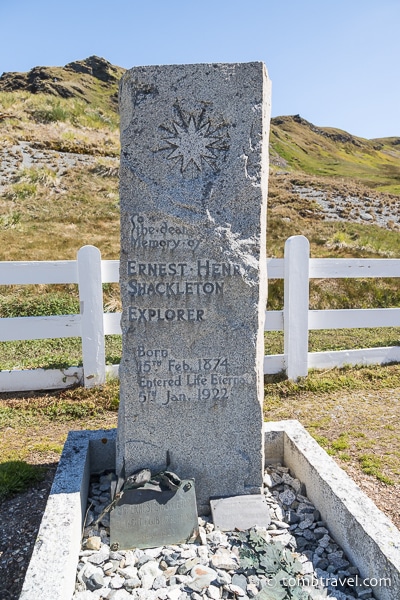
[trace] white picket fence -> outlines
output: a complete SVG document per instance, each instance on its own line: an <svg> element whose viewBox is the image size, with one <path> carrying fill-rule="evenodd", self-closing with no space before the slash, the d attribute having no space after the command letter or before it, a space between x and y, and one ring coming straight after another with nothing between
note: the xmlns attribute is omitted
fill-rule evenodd
<svg viewBox="0 0 400 600"><path fill-rule="evenodd" d="M70 367L66 369L44 369L0 371L0 392L64 388L78 383L90 387L103 384L107 376L118 377L118 365L105 366L105 335L121 334L120 313L104 313L102 284L119 282L119 260L101 260L100 250L92 246L84 246L78 252L77 261L5 262L0 262L0 285L43 284L79 284L80 315L4 318L0 319L0 342L19 340L78 337L82 339L83 367ZM264 374L271 374L285 371L289 379L295 380L300 376L306 376L309 368L330 368L347 364L381 364L400 361L400 346L367 349L308 353L308 330L385 327L400 326L400 308L380 309L309 310L309 278L338 278L400 277L400 259L309 259L309 241L303 236L293 236L286 241L284 259L267 259L268 279L284 279L284 311L266 311L265 331L284 331L284 354L264 356Z"/></svg>

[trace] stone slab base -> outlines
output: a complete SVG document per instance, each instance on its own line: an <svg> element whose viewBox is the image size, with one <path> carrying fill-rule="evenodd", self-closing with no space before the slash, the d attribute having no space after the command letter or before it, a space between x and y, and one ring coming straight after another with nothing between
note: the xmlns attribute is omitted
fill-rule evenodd
<svg viewBox="0 0 400 600"><path fill-rule="evenodd" d="M308 496L320 512L334 538L357 567L364 578L390 579L391 586L385 585L374 587L374 594L378 600L398 600L400 587L400 532L394 525L327 454L296 420L265 423L265 444L266 464L279 462L290 468L294 475L305 484ZM115 466L115 448L116 430L104 431L78 431L70 432L63 451L26 575L20 600L31 600L36 597L42 600L70 600L73 595L90 475Z"/></svg>

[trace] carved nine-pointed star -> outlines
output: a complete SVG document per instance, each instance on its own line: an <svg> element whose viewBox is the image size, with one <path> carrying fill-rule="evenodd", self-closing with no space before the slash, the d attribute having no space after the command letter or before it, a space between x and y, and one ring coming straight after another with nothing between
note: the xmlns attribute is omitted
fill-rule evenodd
<svg viewBox="0 0 400 600"><path fill-rule="evenodd" d="M174 150L168 155L168 159L181 159L181 170L183 173L192 162L199 171L202 171L202 160L206 161L212 168L216 157L212 150L218 150L217 144L222 141L222 138L213 135L210 131L210 123L197 127L193 116L190 116L188 126L180 125L176 122L172 123L176 133L173 138L163 138Z"/></svg>

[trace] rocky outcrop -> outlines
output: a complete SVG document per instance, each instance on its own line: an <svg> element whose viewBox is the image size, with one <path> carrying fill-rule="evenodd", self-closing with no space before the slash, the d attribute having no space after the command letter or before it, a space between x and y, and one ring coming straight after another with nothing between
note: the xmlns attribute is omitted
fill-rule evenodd
<svg viewBox="0 0 400 600"><path fill-rule="evenodd" d="M48 67L38 66L25 73L9 72L3 73L0 78L0 91L15 91L22 90L34 93L43 93L50 94L66 98L79 97L85 99L86 93L81 74L85 79L87 75L107 84L116 84L121 75L123 70L114 66L105 59L96 56L92 56L84 60L72 62L63 67Z"/></svg>
<svg viewBox="0 0 400 600"><path fill-rule="evenodd" d="M93 56L81 61L76 61L69 63L65 66L65 69L78 73L86 73L106 83L115 83L120 77L120 70L119 70L109 62L103 58Z"/></svg>

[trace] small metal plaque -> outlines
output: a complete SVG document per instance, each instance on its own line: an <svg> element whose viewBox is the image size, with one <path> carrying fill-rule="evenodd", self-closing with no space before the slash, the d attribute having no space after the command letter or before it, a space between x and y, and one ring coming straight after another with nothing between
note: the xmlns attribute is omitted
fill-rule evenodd
<svg viewBox="0 0 400 600"><path fill-rule="evenodd" d="M210 501L212 515L215 528L224 531L232 531L236 529L246 530L256 526L267 528L271 521L269 507L263 494L256 495L244 495L225 498L214 499Z"/></svg>
<svg viewBox="0 0 400 600"><path fill-rule="evenodd" d="M110 514L110 544L112 549L151 548L171 544L184 543L195 540L198 534L198 518L194 483L193 479L182 480L180 487L176 491L166 490L162 491L149 483L139 489L126 490Z"/></svg>

